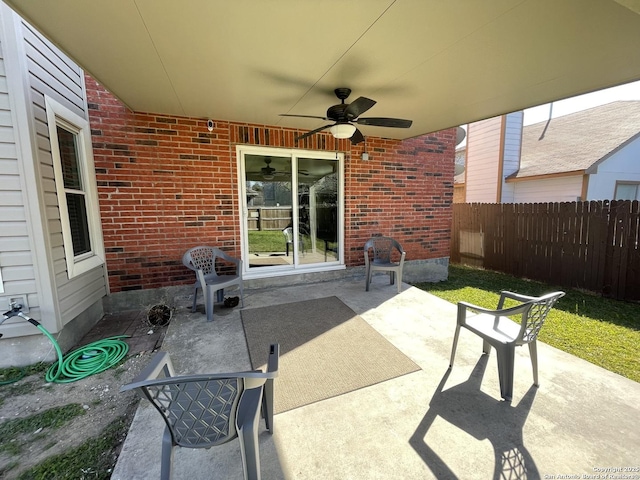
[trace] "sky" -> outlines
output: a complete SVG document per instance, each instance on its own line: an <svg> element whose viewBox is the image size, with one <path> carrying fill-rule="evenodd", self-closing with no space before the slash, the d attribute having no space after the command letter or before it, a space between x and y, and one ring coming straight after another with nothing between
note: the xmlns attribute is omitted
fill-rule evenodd
<svg viewBox="0 0 640 480"><path fill-rule="evenodd" d="M640 100L640 81L615 87L558 101L553 103L552 114L552 118L556 118L565 115L608 103L618 100ZM529 125L547 120L549 116L549 104L539 106L524 110L524 126Z"/></svg>

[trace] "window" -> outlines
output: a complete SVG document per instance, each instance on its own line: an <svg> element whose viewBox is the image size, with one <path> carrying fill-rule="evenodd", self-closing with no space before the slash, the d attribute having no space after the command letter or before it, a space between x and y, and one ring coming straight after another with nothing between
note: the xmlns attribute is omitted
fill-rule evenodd
<svg viewBox="0 0 640 480"><path fill-rule="evenodd" d="M57 196L60 213L68 277L72 278L104 263L104 250L102 240L89 126L87 121L49 97L45 97Z"/></svg>
<svg viewBox="0 0 640 480"><path fill-rule="evenodd" d="M639 182L616 182L616 185L614 199L617 200L635 200L640 199L639 192Z"/></svg>

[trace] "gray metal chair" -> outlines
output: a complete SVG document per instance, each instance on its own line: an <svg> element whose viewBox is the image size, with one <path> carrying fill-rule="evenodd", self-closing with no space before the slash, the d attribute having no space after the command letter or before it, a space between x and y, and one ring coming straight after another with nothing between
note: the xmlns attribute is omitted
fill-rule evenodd
<svg viewBox="0 0 640 480"><path fill-rule="evenodd" d="M198 289L202 288L204 298L207 321L213 321L214 307L214 293L217 293L217 301L221 302L224 298L224 289L237 284L240 291L240 299L244 308L242 269L242 260L230 256L218 248L207 246L199 246L190 249L183 256L183 264L188 268L195 271L196 279L194 286L194 297L192 311L196 312ZM227 263L229 267L234 267L232 272L227 274L218 274L216 262L220 264Z"/></svg>
<svg viewBox="0 0 640 480"><path fill-rule="evenodd" d="M397 281L398 294L401 292L403 267L406 254L402 247L394 238L379 236L370 238L365 244L364 250L366 285L366 291L368 291L372 277L374 271L381 271L389 273L390 281L390 285ZM398 251L399 259L397 262L393 261L394 250ZM370 258L370 250L373 250L372 258Z"/></svg>
<svg viewBox="0 0 640 480"><path fill-rule="evenodd" d="M239 438L245 480L260 480L260 467L258 429L261 410L268 432L273 433L273 417L274 379L278 376L279 344L271 344L266 372L254 371L220 374L207 374L184 376L176 376L168 352L158 352L147 367L129 384L122 387L120 391L137 389L142 396L151 402L163 418L166 424L162 441L161 480L171 479L174 447L197 448L208 448L226 443L234 439Z"/></svg>
<svg viewBox="0 0 640 480"><path fill-rule="evenodd" d="M559 298L566 294L562 292L553 292L540 297L532 297L502 290L496 310L490 310L464 302L458 302L457 323L452 348L450 363L450 369L453 365L461 326L483 338L483 352L488 355L492 346L496 349L498 366L501 397L507 401L512 401L515 350L516 346L528 344L532 363L534 384L538 387L537 336L550 310ZM509 308L504 308L506 298L516 300L520 304ZM508 317L520 320L515 321Z"/></svg>

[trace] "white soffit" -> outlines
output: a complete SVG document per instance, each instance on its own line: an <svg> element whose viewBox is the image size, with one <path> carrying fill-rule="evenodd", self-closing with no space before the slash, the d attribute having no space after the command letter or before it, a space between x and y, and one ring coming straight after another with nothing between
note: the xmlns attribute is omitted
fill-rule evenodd
<svg viewBox="0 0 640 480"><path fill-rule="evenodd" d="M640 79L640 17L635 0L406 0L238 1L208 0L120 0L98 1L74 0L8 0L11 5L133 110L311 129L326 123L321 120L279 117L280 113L324 116L328 107L339 102L332 92L335 87L350 87L353 91L347 102L364 95L379 102L363 116L400 117L415 121L410 130L362 126L363 134L395 138L406 138Z"/></svg>

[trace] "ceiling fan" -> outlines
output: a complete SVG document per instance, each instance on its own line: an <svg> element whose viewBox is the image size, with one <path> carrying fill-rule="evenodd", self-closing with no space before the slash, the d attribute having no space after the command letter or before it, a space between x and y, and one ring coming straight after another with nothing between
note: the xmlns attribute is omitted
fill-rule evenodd
<svg viewBox="0 0 640 480"><path fill-rule="evenodd" d="M269 180L273 179L274 175L280 175L284 174L281 172L277 172L275 168L271 167L270 165L272 161L271 158L266 157L264 161L266 165L265 166L261 168L261 172L264 179Z"/></svg>
<svg viewBox="0 0 640 480"><path fill-rule="evenodd" d="M350 104L345 104L345 99L349 97L352 89L346 88L336 88L334 91L335 95L341 100L341 103L330 107L327 112L325 117L305 115L281 114L280 116L321 119L327 121L331 121L336 123L325 125L296 137L296 141L306 138L325 129L329 128L332 134L336 138L350 138L353 145L357 144L364 141L364 137L354 124L373 126L400 128L408 128L412 125L412 121L403 119L380 117L376 117L360 118L361 115L375 105L376 101L363 97L359 97Z"/></svg>
<svg viewBox="0 0 640 480"><path fill-rule="evenodd" d="M264 158L265 166L260 169L260 172L264 180L271 180L277 176L281 176L290 175L290 172L284 171L279 171L275 168L271 167L272 159L269 157ZM298 170L298 173L307 177L309 174L307 170Z"/></svg>

